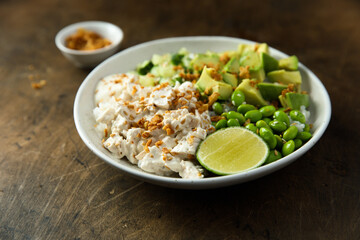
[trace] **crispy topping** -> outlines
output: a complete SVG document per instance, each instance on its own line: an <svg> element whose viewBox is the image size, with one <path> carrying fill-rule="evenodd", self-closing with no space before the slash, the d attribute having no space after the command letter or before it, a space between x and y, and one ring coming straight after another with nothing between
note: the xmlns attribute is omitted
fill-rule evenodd
<svg viewBox="0 0 360 240"><path fill-rule="evenodd" d="M40 80L40 82L36 83L31 83L32 88L36 89L40 89L46 85L47 84L46 80Z"/></svg>
<svg viewBox="0 0 360 240"><path fill-rule="evenodd" d="M145 152L149 153L150 152L148 147L149 147L152 142L152 139L149 139L146 143L144 148Z"/></svg>
<svg viewBox="0 0 360 240"><path fill-rule="evenodd" d="M154 144L158 147L162 145L163 143L163 141L161 140L158 141Z"/></svg>
<svg viewBox="0 0 360 240"><path fill-rule="evenodd" d="M222 119L225 119L225 117L221 116L212 116L211 119L212 122L216 122Z"/></svg>
<svg viewBox="0 0 360 240"><path fill-rule="evenodd" d="M164 129L167 133L167 135L170 135L174 133L174 131L172 129L170 124L166 124L163 128L163 131Z"/></svg>
<svg viewBox="0 0 360 240"><path fill-rule="evenodd" d="M208 105L211 106L212 106L213 103L217 101L217 100L220 95L218 92L214 92L209 96L208 101Z"/></svg>
<svg viewBox="0 0 360 240"><path fill-rule="evenodd" d="M102 37L102 36L95 32L83 29L84 28L79 28L76 33L66 38L65 43L66 47L76 50L93 50L97 49L102 48L111 44L111 43L112 42L107 39Z"/></svg>
<svg viewBox="0 0 360 240"><path fill-rule="evenodd" d="M244 67L240 66L239 71L240 69L239 76L239 77L243 79L247 79L251 78L249 68L249 66Z"/></svg>

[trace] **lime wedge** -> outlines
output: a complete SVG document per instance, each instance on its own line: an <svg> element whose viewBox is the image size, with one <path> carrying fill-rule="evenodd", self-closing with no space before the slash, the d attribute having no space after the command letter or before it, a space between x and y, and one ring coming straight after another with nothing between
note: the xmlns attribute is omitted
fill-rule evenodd
<svg viewBox="0 0 360 240"><path fill-rule="evenodd" d="M266 160L269 153L269 149L266 143L256 134L242 127L229 127L215 132L207 137L199 146L196 155L197 159L202 166L211 172L220 175L228 175L248 171L262 165Z"/></svg>

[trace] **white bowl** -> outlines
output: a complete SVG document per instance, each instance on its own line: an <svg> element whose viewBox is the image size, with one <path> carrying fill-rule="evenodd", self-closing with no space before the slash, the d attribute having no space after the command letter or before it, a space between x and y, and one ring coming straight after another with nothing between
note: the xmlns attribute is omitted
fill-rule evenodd
<svg viewBox="0 0 360 240"><path fill-rule="evenodd" d="M117 26L113 24L107 22L97 21L86 21L69 25L58 32L55 38L55 43L58 48L66 58L72 62L78 67L94 67L118 51L120 47L120 44L123 38L123 31ZM103 48L87 51L74 50L66 47L65 45L65 41L67 37L75 33L79 28L83 28L87 30L93 31L110 40L111 44Z"/></svg>
<svg viewBox="0 0 360 240"><path fill-rule="evenodd" d="M227 50L236 49L239 43L254 43L254 42L237 38L223 37L180 37L157 40L145 43L126 49L103 62L90 73L83 82L77 93L74 105L74 118L76 127L80 136L89 149L106 162L114 166L124 172L140 180L167 187L189 189L201 189L222 187L241 183L255 179L264 176L282 168L291 163L308 151L320 138L323 134L329 123L331 114L331 105L329 96L325 88L319 79L306 67L300 63L299 68L303 78L303 89L309 92L310 98L310 105L309 109L311 113L310 122L314 124L312 130L313 136L306 144L291 154L275 162L246 172L233 175L212 177L196 180L191 180L159 176L145 172L133 165L126 159L117 160L112 154L102 147L101 140L94 128L95 122L92 112L95 106L94 101L94 92L97 84L100 79L108 75L116 73L124 73L135 68L138 63L151 58L153 54L176 53L181 47L185 47L191 52L204 52L208 50L219 52ZM275 49L270 48L270 53L277 58L283 58L289 56Z"/></svg>

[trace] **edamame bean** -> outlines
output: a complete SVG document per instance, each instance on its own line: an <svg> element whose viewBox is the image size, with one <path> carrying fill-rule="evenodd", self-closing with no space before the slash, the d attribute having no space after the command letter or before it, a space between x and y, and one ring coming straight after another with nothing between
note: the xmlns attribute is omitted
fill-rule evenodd
<svg viewBox="0 0 360 240"><path fill-rule="evenodd" d="M276 119L272 121L269 124L269 125L274 131L278 132L282 132L286 130L287 128L286 124L283 122Z"/></svg>
<svg viewBox="0 0 360 240"><path fill-rule="evenodd" d="M308 141L312 136L313 135L309 132L304 132L305 131L301 132L298 132L297 136L295 137L303 141L304 142Z"/></svg>
<svg viewBox="0 0 360 240"><path fill-rule="evenodd" d="M263 117L268 117L273 115L276 110L274 106L272 105L267 105L269 106L265 106L259 109L259 110L262 114Z"/></svg>
<svg viewBox="0 0 360 240"><path fill-rule="evenodd" d="M242 114L244 114L249 111L252 110L256 110L256 107L250 104L241 104L237 109L238 112Z"/></svg>
<svg viewBox="0 0 360 240"><path fill-rule="evenodd" d="M298 110L291 110L289 114L292 120L296 121L300 121L299 122L304 124L306 121L305 116Z"/></svg>
<svg viewBox="0 0 360 240"><path fill-rule="evenodd" d="M245 96L243 92L239 90L235 90L232 94L231 97L231 101L233 105L237 107L241 105L245 100Z"/></svg>
<svg viewBox="0 0 360 240"><path fill-rule="evenodd" d="M248 124L244 127L247 129L255 133L257 133L258 129L253 123L249 123L251 124Z"/></svg>
<svg viewBox="0 0 360 240"><path fill-rule="evenodd" d="M226 118L229 119L237 119L240 125L243 125L245 122L245 117L240 113L233 111L229 111L227 114Z"/></svg>
<svg viewBox="0 0 360 240"><path fill-rule="evenodd" d="M227 126L227 121L226 119L222 119L218 121L215 126L215 129L218 130L222 128L226 128Z"/></svg>
<svg viewBox="0 0 360 240"><path fill-rule="evenodd" d="M295 144L293 140L291 140L287 141L283 146L282 149L282 153L285 157L286 156L292 153L295 149Z"/></svg>
<svg viewBox="0 0 360 240"><path fill-rule="evenodd" d="M305 124L305 126L303 130L305 132L309 132L310 130L310 125L309 124Z"/></svg>
<svg viewBox="0 0 360 240"><path fill-rule="evenodd" d="M282 158L282 154L279 151L275 150L271 150L269 153L269 154L264 164L268 164L278 160Z"/></svg>
<svg viewBox="0 0 360 240"><path fill-rule="evenodd" d="M273 116L274 118L275 119L283 122L288 126L290 125L290 121L288 115L284 112L279 110L275 112Z"/></svg>
<svg viewBox="0 0 360 240"><path fill-rule="evenodd" d="M297 135L298 134L298 130L296 126L293 125L291 126L286 130L285 131L283 135L283 139L287 141L294 139Z"/></svg>
<svg viewBox="0 0 360 240"><path fill-rule="evenodd" d="M216 102L212 105L212 109L213 109L215 113L219 115L223 113L223 109L222 105L218 102Z"/></svg>
<svg viewBox="0 0 360 240"><path fill-rule="evenodd" d="M256 122L256 127L260 128L263 127L270 129L272 132L272 130L267 123L263 120L260 120Z"/></svg>
<svg viewBox="0 0 360 240"><path fill-rule="evenodd" d="M264 120L269 126L269 124L272 120L270 118L266 117L261 120Z"/></svg>
<svg viewBox="0 0 360 240"><path fill-rule="evenodd" d="M296 138L296 139L293 140L295 144L295 149L297 149L301 147L302 145L303 144L301 139Z"/></svg>
<svg viewBox="0 0 360 240"><path fill-rule="evenodd" d="M274 149L276 147L277 143L276 139L271 131L267 128L262 127L259 131L260 138L261 136L268 145L270 149Z"/></svg>
<svg viewBox="0 0 360 240"><path fill-rule="evenodd" d="M279 135L275 134L274 135L274 136L277 142L276 148L280 150L281 150L283 145L283 141L281 137Z"/></svg>
<svg viewBox="0 0 360 240"><path fill-rule="evenodd" d="M246 119L250 119L251 122L256 122L262 118L262 115L259 110L251 110L245 113L245 117Z"/></svg>
<svg viewBox="0 0 360 240"><path fill-rule="evenodd" d="M227 126L230 127L240 126L239 122L236 118L232 118L227 121Z"/></svg>

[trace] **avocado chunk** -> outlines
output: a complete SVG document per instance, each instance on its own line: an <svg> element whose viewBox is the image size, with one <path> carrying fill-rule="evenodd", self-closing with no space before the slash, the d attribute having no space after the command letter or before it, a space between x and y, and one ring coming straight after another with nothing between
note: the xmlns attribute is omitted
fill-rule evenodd
<svg viewBox="0 0 360 240"><path fill-rule="evenodd" d="M265 73L272 72L270 71L278 70L279 68L279 64L278 60L274 58L268 54L264 52L263 51L260 55L261 57L261 61L262 61Z"/></svg>
<svg viewBox="0 0 360 240"><path fill-rule="evenodd" d="M301 75L299 71L287 71L282 69L280 70L276 70L268 73L267 76L270 82L277 82L283 84L294 84L298 92L302 91L301 90L301 86L302 80Z"/></svg>
<svg viewBox="0 0 360 240"><path fill-rule="evenodd" d="M281 94L283 90L287 88L287 85L278 84L272 83L260 83L257 85L261 94L264 99L270 101L275 100L279 99L278 98Z"/></svg>
<svg viewBox="0 0 360 240"><path fill-rule="evenodd" d="M237 87L238 85L238 81L237 77L233 74L226 72L225 72L221 73L221 74L224 82L232 86L233 87Z"/></svg>
<svg viewBox="0 0 360 240"><path fill-rule="evenodd" d="M223 71L233 73L237 73L235 74L239 73L239 69L240 65L237 57L232 57L226 64L223 69Z"/></svg>
<svg viewBox="0 0 360 240"><path fill-rule="evenodd" d="M266 43L262 43L260 44L256 43L254 44L239 44L238 47L238 51L237 49L238 54L242 55L243 54L249 51L257 52L259 53L263 52L268 53L268 45Z"/></svg>
<svg viewBox="0 0 360 240"><path fill-rule="evenodd" d="M155 81L154 77L152 77L148 75L141 75L143 76L139 76L139 81L141 85L145 87L149 87L150 85L150 87L155 86L156 79Z"/></svg>
<svg viewBox="0 0 360 240"><path fill-rule="evenodd" d="M220 57L216 54L212 53L209 53L205 54L197 54L191 62L191 64L192 68L196 71L200 71L201 70L206 66L209 68L213 68L218 69L221 67Z"/></svg>
<svg viewBox="0 0 360 240"><path fill-rule="evenodd" d="M304 94L289 92L284 95L280 95L279 98L281 105L285 108L289 108L295 110L300 110L300 108L302 105L306 107L310 106L309 105L309 96L306 94Z"/></svg>
<svg viewBox="0 0 360 240"><path fill-rule="evenodd" d="M260 44L255 44L255 48L256 48L255 50L259 53L267 53L267 54L269 53L268 46L266 43L262 43Z"/></svg>
<svg viewBox="0 0 360 240"><path fill-rule="evenodd" d="M243 92L245 96L245 99L246 103L260 106L267 105L268 103L262 96L260 92L257 88L257 81L252 79L253 80L248 79L244 79L234 91L239 90Z"/></svg>
<svg viewBox="0 0 360 240"><path fill-rule="evenodd" d="M217 81L211 77L211 73L216 70L212 68L207 68L205 65L204 68L199 79L195 85L199 91L206 94L206 95L210 95L214 92L218 92L220 94L219 99L222 100L227 100L231 95L233 91L233 87L230 85L226 83L221 81Z"/></svg>
<svg viewBox="0 0 360 240"><path fill-rule="evenodd" d="M265 73L262 62L258 53L253 51L247 51L247 52L243 54L239 61L240 66L244 67L249 66L249 70L251 78L254 78L260 81L261 83L265 78Z"/></svg>
<svg viewBox="0 0 360 240"><path fill-rule="evenodd" d="M294 71L298 70L298 58L294 55L287 58L281 59L279 61L279 68L282 69L288 70L290 71Z"/></svg>

